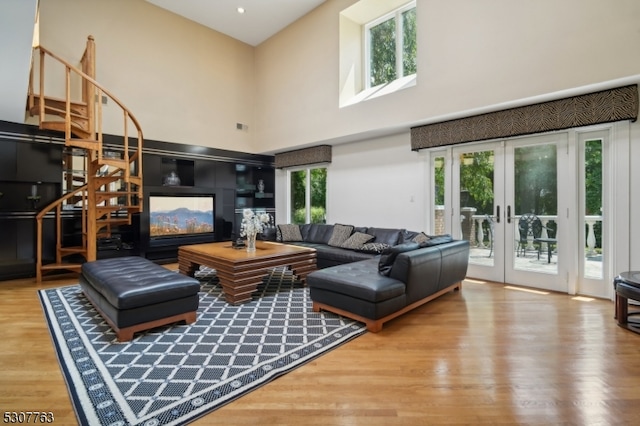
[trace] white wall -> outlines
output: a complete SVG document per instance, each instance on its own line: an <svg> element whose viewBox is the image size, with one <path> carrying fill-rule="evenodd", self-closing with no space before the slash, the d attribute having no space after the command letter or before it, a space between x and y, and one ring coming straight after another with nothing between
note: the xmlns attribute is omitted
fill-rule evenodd
<svg viewBox="0 0 640 426"><path fill-rule="evenodd" d="M0 71L0 120L15 122L23 122L25 115L25 104L28 91L28 83L36 12L37 0L3 0L0 4L0 30L4 36L0 38L0 52L2 56L2 65Z"/></svg>
<svg viewBox="0 0 640 426"><path fill-rule="evenodd" d="M255 60L258 93L257 114L258 142L263 152L274 152L326 142L363 139L367 133L407 130L413 124L432 121L440 117L521 99L640 74L640 55L634 54L640 44L640 3L636 0L562 0L515 1L511 0L417 0L418 38L418 76L416 86L385 96L339 109L340 81L339 46L339 14L356 0L331 0L257 47Z"/></svg>
<svg viewBox="0 0 640 426"><path fill-rule="evenodd" d="M417 230L423 230L426 224L424 170L424 156L408 149L410 136L408 132L363 142L339 145L333 148L333 159L328 171L327 198L327 222L332 223L345 223L360 226L395 227Z"/></svg>
<svg viewBox="0 0 640 426"><path fill-rule="evenodd" d="M343 223L359 226L392 227L404 228L419 231L425 229L427 219L426 214L425 155L408 150L410 133L402 133L366 141L338 145L333 148L333 162L328 165L327 200L327 223ZM277 188L276 208L279 213L278 223L283 223L286 210L287 197L286 193L287 181L287 171L278 171L276 184Z"/></svg>
<svg viewBox="0 0 640 426"><path fill-rule="evenodd" d="M40 0L40 40L42 45L73 64L77 64L84 50L87 36L94 35L97 48L97 80L129 108L141 124L145 137L151 139L247 152L255 151L252 145L255 93L254 78L253 47L235 40L141 0ZM115 107L108 104L105 108L105 133L122 134L122 117ZM236 130L236 122L248 125L248 131Z"/></svg>

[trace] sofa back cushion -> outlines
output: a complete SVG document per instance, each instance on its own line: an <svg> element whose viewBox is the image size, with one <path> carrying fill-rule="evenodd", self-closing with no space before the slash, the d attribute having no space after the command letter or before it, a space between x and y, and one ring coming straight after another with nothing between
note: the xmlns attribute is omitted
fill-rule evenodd
<svg viewBox="0 0 640 426"><path fill-rule="evenodd" d="M401 242L401 237L403 230L399 229L380 228L368 227L366 233L374 236L375 238L374 242L387 244L391 246L395 246Z"/></svg>
<svg viewBox="0 0 640 426"><path fill-rule="evenodd" d="M303 238L303 241L313 243L328 244L331 237L333 233L334 225L324 224L304 224L306 225L301 225L301 229Z"/></svg>
<svg viewBox="0 0 640 426"><path fill-rule="evenodd" d="M413 242L409 242L407 243L399 244L391 247L383 252L380 257L378 265L378 270L380 274L387 276L391 274L393 264L398 254L418 249L421 246L417 243Z"/></svg>

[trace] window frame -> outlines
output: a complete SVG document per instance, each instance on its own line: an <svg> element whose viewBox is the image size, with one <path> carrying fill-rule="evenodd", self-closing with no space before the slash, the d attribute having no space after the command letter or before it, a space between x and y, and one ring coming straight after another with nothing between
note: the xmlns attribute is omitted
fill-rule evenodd
<svg viewBox="0 0 640 426"><path fill-rule="evenodd" d="M363 50L364 62L362 67L364 75L363 76L365 90L383 86L402 79L406 77L415 76L418 72L412 74L404 75L403 57L404 37L403 13L412 9L417 9L416 1L414 0L363 25L363 41L364 39ZM396 25L395 46L396 55L395 59L396 79L375 86L371 86L371 29L378 25L393 19Z"/></svg>

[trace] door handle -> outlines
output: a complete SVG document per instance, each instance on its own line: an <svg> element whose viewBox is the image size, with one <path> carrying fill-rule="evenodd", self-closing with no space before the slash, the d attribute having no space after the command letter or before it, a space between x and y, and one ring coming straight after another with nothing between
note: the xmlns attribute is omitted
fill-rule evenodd
<svg viewBox="0 0 640 426"><path fill-rule="evenodd" d="M500 207L499 204L496 208L496 223L500 223Z"/></svg>
<svg viewBox="0 0 640 426"><path fill-rule="evenodd" d="M511 224L511 206L507 206L507 223Z"/></svg>

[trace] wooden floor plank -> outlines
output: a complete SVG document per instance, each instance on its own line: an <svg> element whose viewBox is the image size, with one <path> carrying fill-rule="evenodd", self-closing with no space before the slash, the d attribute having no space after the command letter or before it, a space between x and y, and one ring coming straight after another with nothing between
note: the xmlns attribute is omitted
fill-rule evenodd
<svg viewBox="0 0 640 426"><path fill-rule="evenodd" d="M536 294L511 290L500 284L474 281L464 281L461 291L448 294L386 324L380 333L368 333L196 421L198 425L262 425L322 425L511 424L635 424L640 404L640 336L617 326L613 317L613 302L603 300L579 301L566 294ZM36 284L30 280L0 281L0 405L4 411L53 411L57 424L75 424L76 420L45 322L37 293L38 289L77 283L77 277L69 276Z"/></svg>

